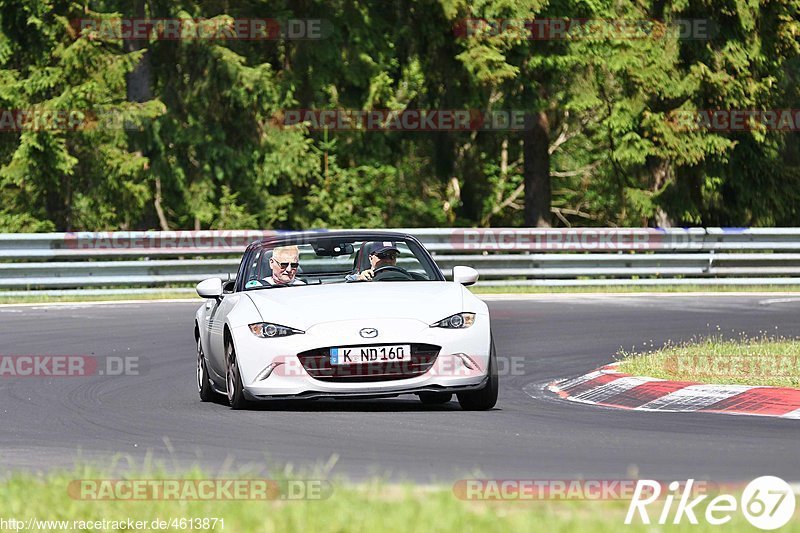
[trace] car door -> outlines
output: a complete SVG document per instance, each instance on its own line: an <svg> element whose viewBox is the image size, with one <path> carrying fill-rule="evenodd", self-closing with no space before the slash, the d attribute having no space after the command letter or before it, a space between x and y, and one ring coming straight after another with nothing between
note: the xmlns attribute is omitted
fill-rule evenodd
<svg viewBox="0 0 800 533"><path fill-rule="evenodd" d="M224 295L220 301L212 301L213 305L208 309L207 314L210 352L208 357L210 365L210 369L217 377L224 378L225 374L225 357L224 334L224 328L227 316L233 308L239 297L236 293Z"/></svg>
<svg viewBox="0 0 800 533"><path fill-rule="evenodd" d="M240 297L240 292L243 288L250 262L254 254L249 248L245 253L240 264L233 292L229 294L224 293L220 301L212 300L206 303L205 316L206 323L209 369L214 376L224 380L226 370L224 336L224 328L228 314L234 308Z"/></svg>

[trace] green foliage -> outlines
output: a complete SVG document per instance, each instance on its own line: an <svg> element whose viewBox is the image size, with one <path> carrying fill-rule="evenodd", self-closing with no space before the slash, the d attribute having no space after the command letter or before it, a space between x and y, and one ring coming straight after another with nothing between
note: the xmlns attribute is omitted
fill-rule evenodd
<svg viewBox="0 0 800 533"><path fill-rule="evenodd" d="M424 200L426 190L415 190L420 186L409 173L392 166L384 165L347 168L333 167L327 179L312 185L305 210L307 214L307 225L314 228L331 227L352 227L356 225L364 227L380 227L417 226L419 220L432 221L434 225L444 224L443 212Z"/></svg>
<svg viewBox="0 0 800 533"><path fill-rule="evenodd" d="M219 212L214 222L212 223L211 228L220 230L225 229L251 229L257 227L257 217L247 212L246 208L238 202L239 193L233 193L227 185L223 185L219 202Z"/></svg>
<svg viewBox="0 0 800 533"><path fill-rule="evenodd" d="M800 0L753 1L689 0L674 3L543 0L288 1L219 3L103 0L80 5L63 0L0 0L0 110L79 113L79 128L37 128L0 132L0 231L24 231L250 227L267 228L474 225L523 225L524 133L518 130L429 132L323 131L305 126L282 126L283 112L293 109L453 109L545 112L550 123L552 208L558 225L797 225L800 194L800 134L759 127L737 133L690 128L676 118L711 109L796 109L800 93ZM207 18L221 24L244 18L325 19L323 40L150 40L133 47L88 28L80 35L71 21L88 17L109 21L134 15L138 5L151 18ZM528 39L524 31L495 32L484 29L463 36L465 19L617 19L663 21L653 34L634 38L584 33L557 40ZM676 20L713 20L711 38L686 39L670 28ZM132 102L127 90L138 75L153 94L145 103Z"/></svg>
<svg viewBox="0 0 800 533"><path fill-rule="evenodd" d="M664 346L656 348L652 342L640 352L620 350L615 357L620 360L619 372L639 376L647 376L666 380L705 383L720 383L797 388L800 383L800 339L769 334L764 331L754 337L741 332L734 340L719 334L720 329L717 325L717 333L678 343L668 341Z"/></svg>
<svg viewBox="0 0 800 533"><path fill-rule="evenodd" d="M225 474L227 479L243 481L233 486L250 487L237 493L251 494L254 481L268 481L270 487L305 487L309 496L302 500L285 489L273 496L271 489L266 499L248 500L231 497L178 499L163 497L116 499L130 480L136 486L145 481L158 488L177 481L182 488L220 476L197 468L180 470L147 463L141 467L131 457L119 455L109 467L93 468L80 465L68 471L52 469L45 473L7 473L0 482L0 512L13 526L31 523L50 530L71 529L117 532L131 531L130 522L140 529L186 530L203 528L214 531L258 531L266 533L377 531L392 533L424 531L434 533L548 530L557 533L615 533L624 522L629 502L622 498L595 500L559 497L537 498L534 491L521 492L518 498L506 497L503 484L487 482L473 495L464 491L465 483L431 483L421 486L410 483L390 483L376 475L356 482L343 478L333 478L323 467L300 469L292 465L277 465L269 469L248 468ZM715 512L707 499L696 498L694 511L700 517L699 524L690 524L685 518L680 525L669 525L669 530L678 533L713 533L719 529L701 518ZM742 512L734 512L725 527L734 531L753 529ZM624 528L632 533L646 533L654 529L637 518ZM648 508L651 517L668 514L674 505L669 501ZM791 520L782 530L790 533L800 532L797 520ZM75 494L76 487L88 487L86 497ZM738 501L743 498L739 491L727 491ZM111 494L106 501L93 498L105 496Z"/></svg>

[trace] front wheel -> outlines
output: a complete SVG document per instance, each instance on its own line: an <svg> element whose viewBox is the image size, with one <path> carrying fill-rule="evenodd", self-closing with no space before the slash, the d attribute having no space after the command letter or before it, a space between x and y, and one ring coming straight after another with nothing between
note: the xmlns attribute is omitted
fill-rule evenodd
<svg viewBox="0 0 800 533"><path fill-rule="evenodd" d="M247 407L247 402L244 396L241 376L232 342L233 341L229 341L226 346L226 384L228 403L234 409L241 409Z"/></svg>
<svg viewBox="0 0 800 533"><path fill-rule="evenodd" d="M495 349L493 340L492 339L489 361L488 382L481 389L467 392L457 393L457 397L462 409L474 411L491 409L496 405L499 387Z"/></svg>

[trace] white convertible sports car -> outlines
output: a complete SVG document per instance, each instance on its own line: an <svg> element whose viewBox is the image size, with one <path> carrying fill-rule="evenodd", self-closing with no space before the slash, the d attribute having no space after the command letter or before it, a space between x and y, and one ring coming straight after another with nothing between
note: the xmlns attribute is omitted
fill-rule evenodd
<svg viewBox="0 0 800 533"><path fill-rule="evenodd" d="M197 382L201 400L208 401L218 394L226 397L232 408L242 408L253 400L339 398L381 398L415 393L426 405L450 402L454 393L465 410L485 410L494 407L498 392L497 365L487 305L463 286L475 283L479 273L468 266L453 267L453 281L449 283L422 244L410 235L393 232L356 231L284 233L252 244L245 251L235 280L224 282L216 277L198 283L197 293L207 301L197 311L194 327L197 350Z"/></svg>

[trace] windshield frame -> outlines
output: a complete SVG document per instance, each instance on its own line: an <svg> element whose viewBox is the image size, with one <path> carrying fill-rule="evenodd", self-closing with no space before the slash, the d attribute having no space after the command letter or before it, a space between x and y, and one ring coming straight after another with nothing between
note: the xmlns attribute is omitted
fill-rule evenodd
<svg viewBox="0 0 800 533"><path fill-rule="evenodd" d="M318 231L294 232L283 232L273 237L251 243L245 251L239 266L234 292L247 292L259 289L281 287L277 285L244 289L247 282L245 274L248 270L248 266L257 254L282 246L310 244L320 239L342 240L342 242L375 241L401 241L405 243L424 269L433 273L433 278L429 280L414 280L418 281L447 281L430 253L420 241L410 234L398 232L378 231L338 231L316 230ZM322 285L314 283L306 285L286 285L293 287L298 287Z"/></svg>

